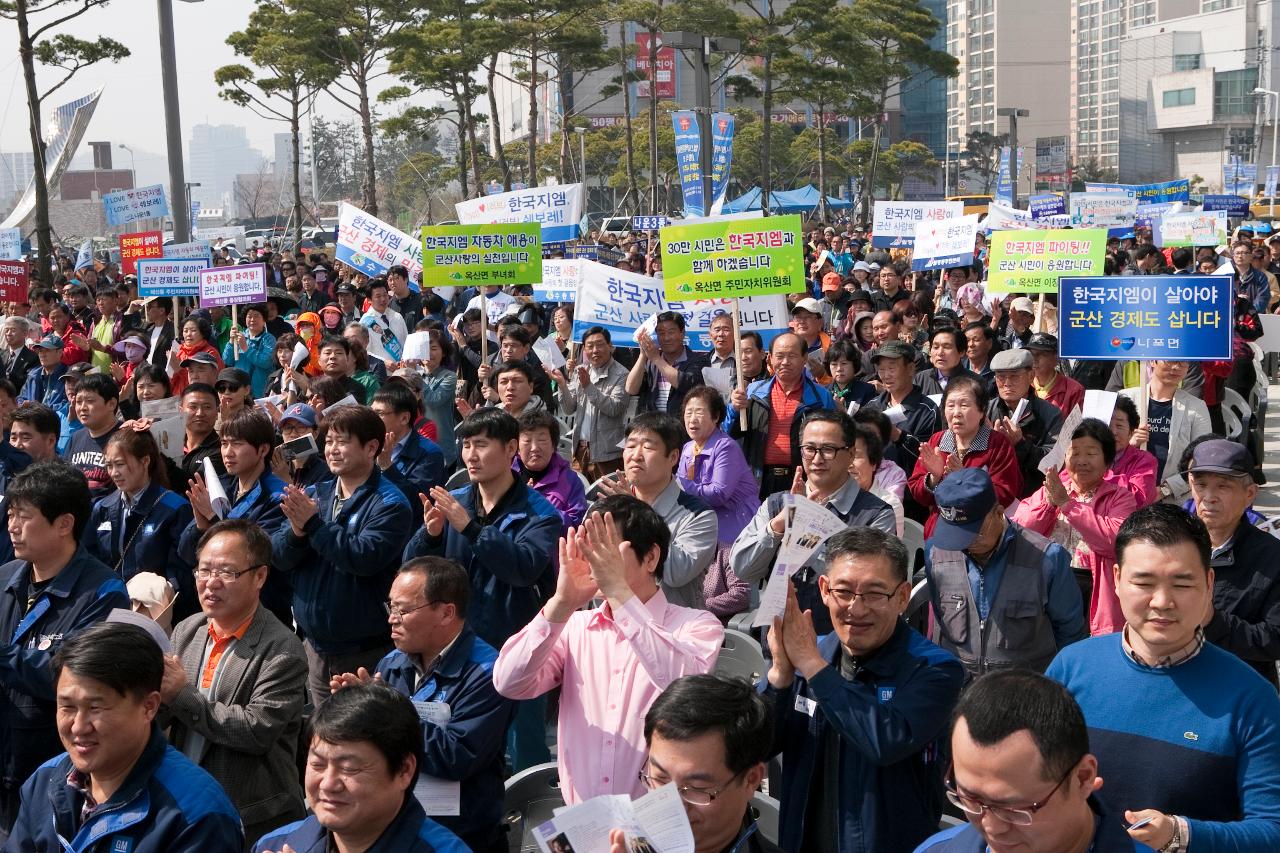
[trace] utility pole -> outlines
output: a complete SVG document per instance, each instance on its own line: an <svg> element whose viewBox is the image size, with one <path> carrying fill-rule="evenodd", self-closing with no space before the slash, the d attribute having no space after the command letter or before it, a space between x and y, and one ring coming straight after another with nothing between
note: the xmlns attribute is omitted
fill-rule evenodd
<svg viewBox="0 0 1280 853"><path fill-rule="evenodd" d="M186 191L176 66L176 56L173 21L172 0L158 0L159 35L161 59L163 105L165 114L167 153L170 183L170 200L172 205L175 243L185 243L190 241L190 199Z"/></svg>

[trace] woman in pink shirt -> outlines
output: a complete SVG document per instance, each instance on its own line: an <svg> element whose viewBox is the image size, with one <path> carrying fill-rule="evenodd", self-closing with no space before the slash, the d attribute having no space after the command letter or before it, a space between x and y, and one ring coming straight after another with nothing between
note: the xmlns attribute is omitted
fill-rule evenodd
<svg viewBox="0 0 1280 853"><path fill-rule="evenodd" d="M1106 477L1132 492L1139 508L1155 502L1159 496L1157 477L1159 464L1156 456L1141 448L1130 444L1131 437L1140 422L1136 406L1132 399L1119 394L1110 425L1116 444L1116 454Z"/></svg>
<svg viewBox="0 0 1280 853"><path fill-rule="evenodd" d="M1050 468L1044 485L1020 504L1012 519L1015 523L1054 540L1072 554L1072 567L1088 607L1091 634L1097 635L1118 631L1126 624L1114 587L1113 568L1116 564L1115 539L1124 520L1137 509L1136 499L1130 491L1105 476L1115 457L1115 439L1108 425L1095 419L1085 419L1072 434L1064 471Z"/></svg>

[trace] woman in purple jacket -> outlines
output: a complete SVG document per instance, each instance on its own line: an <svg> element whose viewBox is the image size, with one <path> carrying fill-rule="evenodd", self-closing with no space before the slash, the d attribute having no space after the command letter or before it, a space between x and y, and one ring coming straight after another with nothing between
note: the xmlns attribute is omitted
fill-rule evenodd
<svg viewBox="0 0 1280 853"><path fill-rule="evenodd" d="M583 483L566 459L557 452L560 435L559 425L555 418L544 409L524 413L519 419L518 453L514 466L524 477L528 485L549 501L562 515L562 533L581 524L585 516L587 504ZM554 564L558 555L552 554Z"/></svg>
<svg viewBox="0 0 1280 853"><path fill-rule="evenodd" d="M750 585L737 578L730 568L729 553L734 540L751 519L759 506L758 485L740 446L719 427L727 413L724 400L713 387L700 386L688 391L683 404L684 424L690 439L683 448L675 474L683 491L704 501L716 511L719 526L717 555L707 570L704 582L705 608L726 622L732 616L747 609L750 595Z"/></svg>

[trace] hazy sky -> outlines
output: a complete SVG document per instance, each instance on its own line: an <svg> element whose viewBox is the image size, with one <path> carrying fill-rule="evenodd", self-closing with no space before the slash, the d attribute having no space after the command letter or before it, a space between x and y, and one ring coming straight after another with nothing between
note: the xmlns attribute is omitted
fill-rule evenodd
<svg viewBox="0 0 1280 853"><path fill-rule="evenodd" d="M102 63L82 71L44 103L44 119L54 107L104 85L104 92L80 149L87 152L84 142L102 140L126 144L135 150L139 178L166 172L164 130L158 38L157 7L155 0L115 0L103 9L94 10L59 29L85 39L105 35L124 43L133 54L119 63ZM194 3L174 0L173 7L184 154L193 124L239 124L246 127L251 144L271 158L273 134L288 129L285 123L266 121L218 97L212 74L217 67L239 61L225 41L226 35L242 27L255 5L254 0L206 0ZM8 20L0 20L0 46L11 45L10 50L0 50L0 56L12 57L0 67L0 151L30 151L25 96L17 50L17 26ZM320 114L346 117L349 113L324 96L318 102ZM60 79L58 70L37 68L41 92ZM130 168L128 152L115 149L115 168Z"/></svg>

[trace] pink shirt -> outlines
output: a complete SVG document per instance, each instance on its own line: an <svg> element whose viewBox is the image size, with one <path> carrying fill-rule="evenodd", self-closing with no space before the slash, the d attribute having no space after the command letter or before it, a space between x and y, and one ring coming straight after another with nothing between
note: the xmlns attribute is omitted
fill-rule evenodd
<svg viewBox="0 0 1280 853"><path fill-rule="evenodd" d="M599 609L574 612L566 623L550 623L541 613L504 644L492 673L496 690L510 699L531 699L562 685L558 726L558 764L562 791L569 806L602 794L643 795L647 789L637 776L645 764L644 716L655 699L673 680L686 675L709 673L714 667L725 634L722 625L712 613L670 604L660 589L646 604L633 597L615 614L607 603Z"/></svg>

